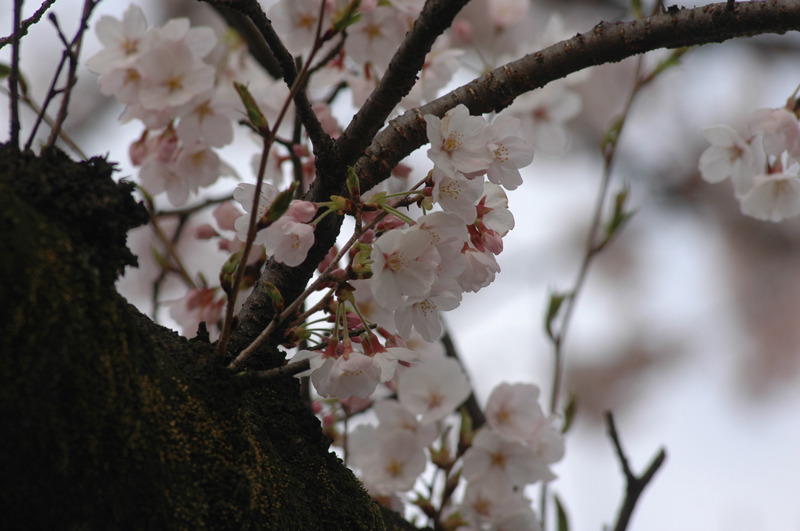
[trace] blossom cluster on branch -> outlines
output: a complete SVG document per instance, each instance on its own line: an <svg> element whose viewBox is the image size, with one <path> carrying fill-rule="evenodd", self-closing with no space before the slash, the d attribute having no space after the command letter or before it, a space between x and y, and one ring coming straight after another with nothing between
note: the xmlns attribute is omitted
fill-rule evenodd
<svg viewBox="0 0 800 531"><path fill-rule="evenodd" d="M702 176L707 182L716 183L731 179L735 193L743 213L761 220L777 222L800 214L800 129L794 95L784 108L755 110L748 119L745 132L740 132L726 125L719 125L706 128L703 132L706 138L712 145L704 151L699 160L699 168Z"/></svg>
<svg viewBox="0 0 800 531"><path fill-rule="evenodd" d="M500 384L488 399L485 425L474 427L461 406L471 394L469 379L458 361L442 354L439 341L445 330L440 314L458 307L465 293L481 291L495 279L504 237L515 225L506 194L524 183L519 170L532 163L534 150L560 152L569 142L563 125L581 110L581 98L571 89L575 76L517 98L505 113L487 120L457 101L433 115L417 111L417 126L425 125L430 165L418 179L410 178L415 169L400 162L391 177L366 191L361 183L375 182L348 165L346 188L310 202L307 192L323 181L316 166L336 157L318 141L346 138L333 109L348 94L352 108L369 107L375 90L392 74L393 59L430 5L416 0L387 1L279 0L264 15L267 25L259 28L283 68L286 83L268 76L233 32L220 34L207 27L191 27L187 19L174 19L159 27L148 27L141 9L129 6L121 20L104 16L95 27L104 48L87 62L99 76L100 90L125 105L122 121L139 120L145 129L129 151L147 198L164 194L170 205L181 208L223 177L236 175L217 151L232 142L237 119L262 149L253 158L254 183L242 181L213 212L216 225L202 224L193 235L199 240L214 240L227 256L217 283L201 278L196 283L182 265L186 296L169 304L174 317L189 335L205 321L229 369L239 371L263 342L292 356L287 366L297 377L308 377L316 390L314 405L328 434L342 446L370 492L397 510L413 504L442 529L540 529L525 488L555 478L549 467L565 455L559 416L545 414L539 404L539 388L529 384ZM712 145L700 158L700 172L708 182L731 179L745 214L774 221L800 214L800 134L793 97L786 109L756 111L743 135L724 125L704 131ZM486 0L471 3L429 47L414 85L391 101L373 131L390 115L431 103L461 68L480 75L505 62L558 40L566 34L557 16L538 33L529 31L529 2L518 0ZM332 245L319 228L326 217L351 217L354 232L328 250L302 294L289 300L266 277L264 267L301 268ZM227 352L227 340L244 292L258 281L274 311L259 336L237 354ZM347 429L347 419L371 407L378 422ZM428 493L420 492L420 478L431 464L444 479L428 483ZM617 229L627 217L619 197L615 217ZM256 1L233 3L261 9ZM344 175L344 164L331 172Z"/></svg>

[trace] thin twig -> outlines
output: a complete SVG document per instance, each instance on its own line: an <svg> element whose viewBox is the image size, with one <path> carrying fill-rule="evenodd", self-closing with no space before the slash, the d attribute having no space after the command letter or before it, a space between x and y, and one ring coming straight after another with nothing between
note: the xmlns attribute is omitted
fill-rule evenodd
<svg viewBox="0 0 800 531"><path fill-rule="evenodd" d="M85 0L80 22L80 26L75 36L72 41L64 52L68 57L69 64L61 101L54 125L52 126L51 133L46 144L48 146L53 146L58 136L63 124L67 117L70 98L72 90L77 81L77 73L78 60L85 32L88 28L88 21L94 8L98 3L93 0Z"/></svg>
<svg viewBox="0 0 800 531"><path fill-rule="evenodd" d="M11 71L9 75L9 90L11 94L10 101L10 143L15 149L19 149L20 120L19 115L19 60L21 32L20 29L21 20L22 0L14 0L14 24L12 38L12 52Z"/></svg>
<svg viewBox="0 0 800 531"><path fill-rule="evenodd" d="M39 21L46 11L54 4L56 0L45 0L39 8L35 11L33 15L19 24L15 24L15 30L12 34L2 38L0 38L0 48L14 41L15 37L21 38L27 34L29 27L39 22Z"/></svg>
<svg viewBox="0 0 800 531"><path fill-rule="evenodd" d="M622 468L626 483L626 491L624 500L617 517L614 531L625 531L638 501L643 492L663 464L666 458L666 449L661 448L644 473L637 477L630 468L629 462L621 444L612 413L607 410L605 417L610 437L613 443Z"/></svg>
<svg viewBox="0 0 800 531"><path fill-rule="evenodd" d="M324 2L320 8L320 21L318 25L314 44L308 59L300 73L296 75L291 86L289 95L284 101L276 120L268 134L264 139L254 194L253 202L250 213L248 233L242 253L242 258L236 270L233 283L227 301L225 317L219 340L216 347L214 356L219 359L226 353L232 330L234 309L239 288L244 277L246 257L248 257L257 233L257 215L261 192L270 150L276 138L278 129L283 121L289 108L291 102L295 101L298 94L305 93L302 89L308 74L308 66L315 55L320 50L321 23L324 7ZM296 105L296 109L300 108Z"/></svg>

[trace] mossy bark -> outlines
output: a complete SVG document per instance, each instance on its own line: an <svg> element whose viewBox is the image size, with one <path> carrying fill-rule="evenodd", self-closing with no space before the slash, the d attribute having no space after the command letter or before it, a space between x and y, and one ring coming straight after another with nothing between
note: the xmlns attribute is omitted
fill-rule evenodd
<svg viewBox="0 0 800 531"><path fill-rule="evenodd" d="M126 230L143 221L143 210L130 198L130 187L112 182L112 166L99 158L78 165L56 150L36 157L0 147L0 393L0 466L4 479L0 520L4 529L397 529L408 525L383 511L331 451L315 417L300 403L297 381L287 377L256 389L240 390L232 375L202 363L214 348L203 338L188 340L150 321L116 293L112 282L123 266L136 260L123 245Z"/></svg>

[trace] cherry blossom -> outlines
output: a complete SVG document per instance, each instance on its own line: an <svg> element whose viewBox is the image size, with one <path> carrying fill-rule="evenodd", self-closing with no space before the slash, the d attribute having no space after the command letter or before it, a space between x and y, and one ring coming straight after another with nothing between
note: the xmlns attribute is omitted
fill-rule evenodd
<svg viewBox="0 0 800 531"><path fill-rule="evenodd" d="M353 456L353 464L362 471L362 479L369 490L383 496L411 490L418 476L425 470L426 458L423 448L418 442L414 434L403 431L395 431L387 432L370 425L362 425L357 427L349 437L348 444Z"/></svg>
<svg viewBox="0 0 800 531"><path fill-rule="evenodd" d="M492 486L480 481L473 481L468 483L460 511L470 524L470 529L490 529L494 531L542 531L537 517L531 508L531 501L510 488L501 490L493 489Z"/></svg>
<svg viewBox="0 0 800 531"><path fill-rule="evenodd" d="M262 187L260 193L260 199L258 204L257 219L261 219L267 212L271 204L279 193L278 189L268 183L262 183ZM235 199L241 204L247 214L252 207L256 186L248 183L240 183L234 190L233 194ZM250 222L249 215L245 214L235 221L235 228L241 241L246 241ZM256 235L254 243L258 245L262 245L266 243L267 236L264 230L260 230Z"/></svg>
<svg viewBox="0 0 800 531"><path fill-rule="evenodd" d="M269 9L268 16L288 50L294 55L307 55L313 46L319 21L320 3L316 0L296 0L288 1L284 0L276 3ZM325 13L322 28L323 33L330 25L330 15L335 7L334 2L326 0L325 5Z"/></svg>
<svg viewBox="0 0 800 531"><path fill-rule="evenodd" d="M469 178L462 173L456 172L451 175L435 167L432 173L434 184L432 195L434 202L438 203L444 211L458 214L468 224L473 222L477 214L475 206L483 193L483 180L476 178Z"/></svg>
<svg viewBox="0 0 800 531"><path fill-rule="evenodd" d="M346 54L356 62L360 64L370 62L385 69L404 36L407 28L402 19L398 17L395 8L379 6L371 10L366 11L361 8L359 21L347 28L348 35L344 48Z"/></svg>
<svg viewBox="0 0 800 531"><path fill-rule="evenodd" d="M537 466L535 450L526 444L516 441L507 439L490 429L481 429L472 441L472 445L463 456L463 476L471 482L478 479L492 490L500 492L509 490L510 487L519 487L539 481L548 481L556 477L547 470Z"/></svg>
<svg viewBox="0 0 800 531"><path fill-rule="evenodd" d="M405 432L413 435L415 444L421 448L431 444L435 439L437 435L437 431L434 425L424 425L419 422L415 415L403 408L397 400L386 399L378 401L373 404L373 410L378 418L381 431L390 436L397 432Z"/></svg>
<svg viewBox="0 0 800 531"><path fill-rule="evenodd" d="M427 154L434 165L447 174L453 176L455 172L470 173L485 171L491 162L492 157L486 145L486 132L488 125L482 117L470 116L467 106L460 104L447 112L444 117L440 119L433 115L425 115L427 127L427 135L430 145Z"/></svg>
<svg viewBox="0 0 800 531"><path fill-rule="evenodd" d="M759 142L752 144L746 141L733 129L724 125L705 128L702 133L711 144L701 155L699 161L699 168L702 178L710 183L717 183L732 178L736 192L740 194L748 192L753 183L753 176L761 171L766 163L766 156Z"/></svg>
<svg viewBox="0 0 800 531"><path fill-rule="evenodd" d="M314 242L314 227L308 223L313 219L318 207L313 203L305 201L295 200L290 205L288 210L275 222L263 231L267 254L277 261L292 267L302 264Z"/></svg>
<svg viewBox="0 0 800 531"><path fill-rule="evenodd" d="M784 108L776 109L758 109L751 114L748 120L748 127L754 137L760 135L763 148L767 155L778 157L785 151L797 158L800 151L800 129L796 115Z"/></svg>
<svg viewBox="0 0 800 531"><path fill-rule="evenodd" d="M403 407L414 414L421 414L421 424L429 424L443 419L452 413L470 395L470 386L463 370L457 360L444 357L434 357L402 371L398 374L397 383L398 400Z"/></svg>
<svg viewBox="0 0 800 531"><path fill-rule="evenodd" d="M525 441L535 434L541 425L548 422L539 403L539 388L532 384L517 384L501 383L493 389L486 406L486 418L489 425L494 431L511 440Z"/></svg>
<svg viewBox="0 0 800 531"><path fill-rule="evenodd" d="M397 229L384 233L374 242L371 254L373 262L371 287L375 300L384 307L392 309L400 305L404 296L417 297L426 296L435 280L436 267L440 259L429 232L413 227Z"/></svg>
<svg viewBox="0 0 800 531"><path fill-rule="evenodd" d="M125 11L121 20L106 15L100 18L95 26L95 30L104 48L96 54L87 60L86 66L93 72L103 74L114 69L123 68L129 65L137 58L140 51L140 43L147 29L147 24L144 14L138 6L130 5Z"/></svg>
<svg viewBox="0 0 800 531"><path fill-rule="evenodd" d="M169 309L170 316L179 324L187 337L192 337L196 335L200 323L205 322L211 339L215 339L219 332L219 325L226 299L219 288L199 287L189 289L181 298L164 302Z"/></svg>
<svg viewBox="0 0 800 531"><path fill-rule="evenodd" d="M777 222L789 217L800 215L800 178L794 173L779 172L767 175L759 175L755 177L755 183L750 191L740 197L740 205L743 213L758 219Z"/></svg>
<svg viewBox="0 0 800 531"><path fill-rule="evenodd" d="M501 185L509 190L513 190L523 183L519 169L529 165L533 161L534 151L529 143L516 135L522 122L518 119L510 116L501 115L497 117L490 127L492 140L487 144L494 157L488 168L487 177L491 183Z"/></svg>
<svg viewBox="0 0 800 531"><path fill-rule="evenodd" d="M157 110L174 107L187 103L195 96L205 93L214 86L215 70L213 66L198 61L187 46L177 41L166 41L161 45L142 54L138 59L139 71L143 79L139 91L140 101L145 108Z"/></svg>

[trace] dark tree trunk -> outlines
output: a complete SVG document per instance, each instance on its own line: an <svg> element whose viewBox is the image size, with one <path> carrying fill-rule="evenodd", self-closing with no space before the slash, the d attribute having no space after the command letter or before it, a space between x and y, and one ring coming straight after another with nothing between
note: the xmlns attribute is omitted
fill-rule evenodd
<svg viewBox="0 0 800 531"><path fill-rule="evenodd" d="M213 350L205 337L188 340L152 322L117 294L112 283L124 266L136 261L125 246L126 230L147 220L145 211L130 196L131 186L111 181L112 165L100 158L77 164L53 149L38 158L3 146L0 150L0 413L0 467L3 477L1 519L3 529L390 529L408 526L392 513L383 512L330 449L315 417L300 403L296 379L288 377L259 389L242 390L231 375L203 364Z"/></svg>

